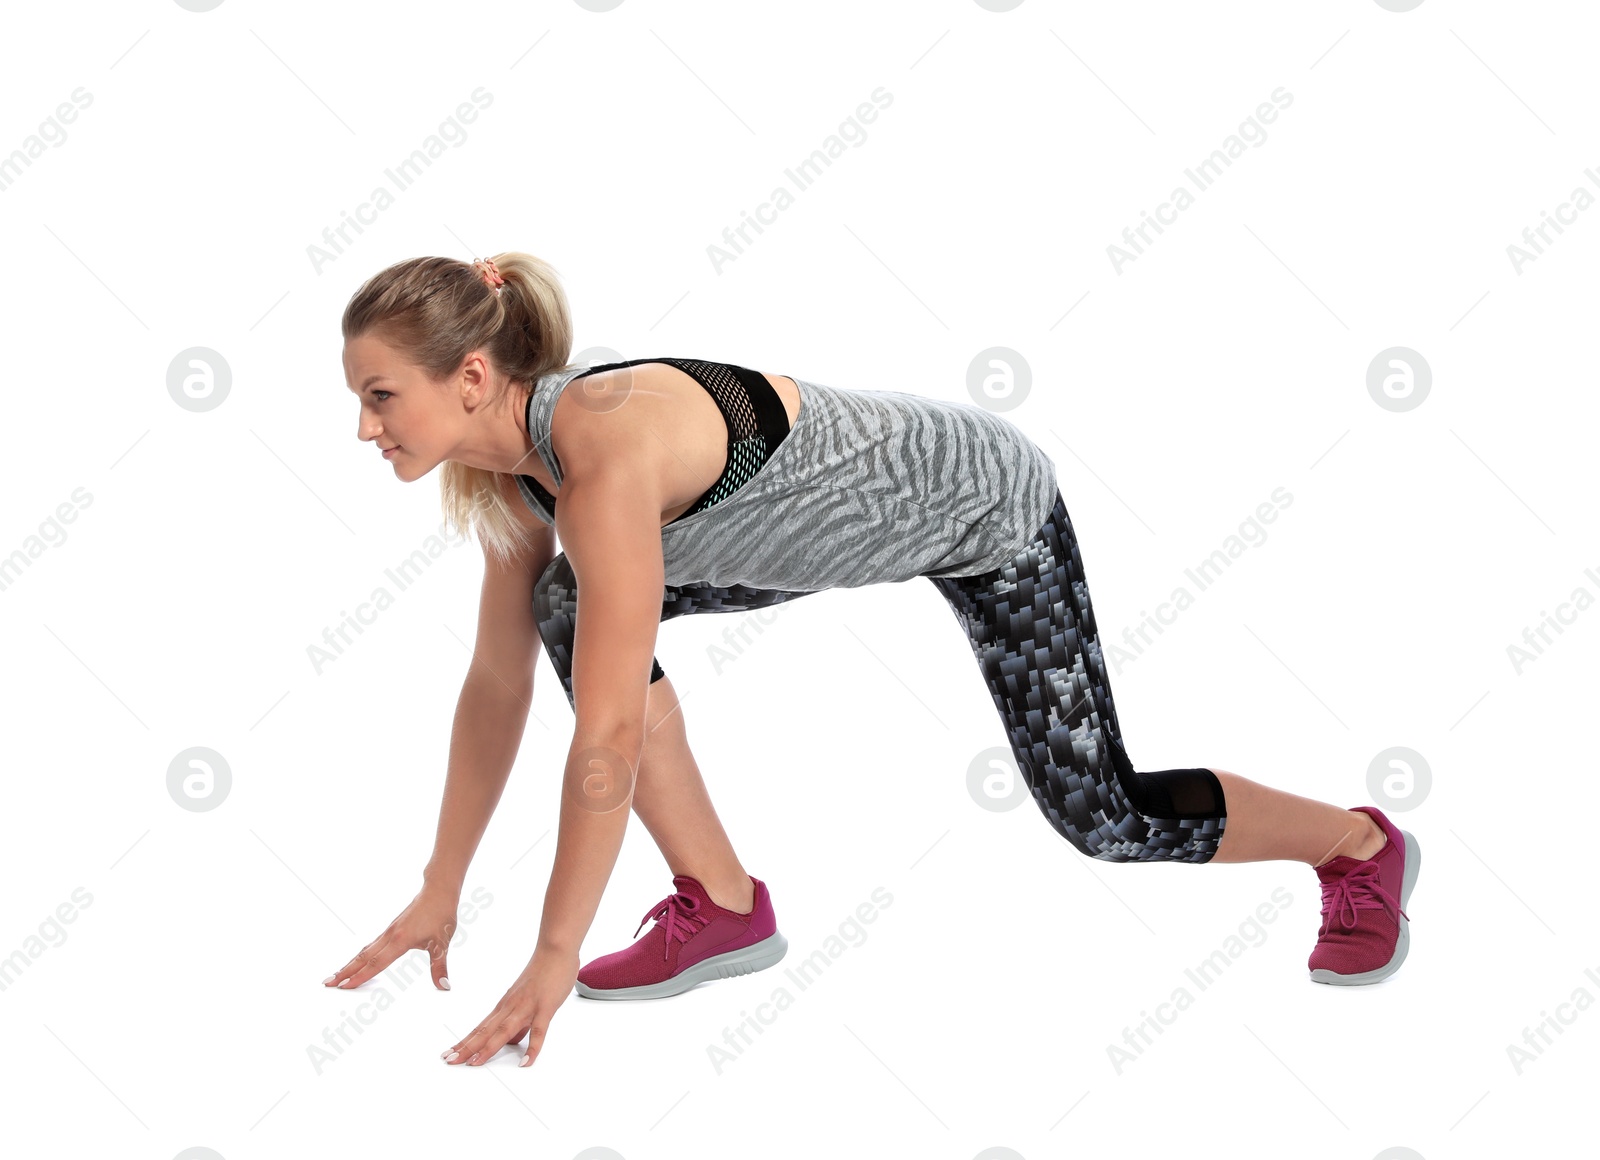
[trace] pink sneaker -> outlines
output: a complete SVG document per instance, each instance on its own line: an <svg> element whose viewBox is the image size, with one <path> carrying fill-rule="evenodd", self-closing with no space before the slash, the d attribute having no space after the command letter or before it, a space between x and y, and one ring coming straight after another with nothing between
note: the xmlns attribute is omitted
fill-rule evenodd
<svg viewBox="0 0 1600 1160"><path fill-rule="evenodd" d="M1362 861L1342 854L1315 868L1322 885L1322 922L1317 943L1308 961L1312 981L1342 985L1371 984L1386 978L1400 967L1409 949L1409 920L1403 908L1407 904L1420 867L1420 847L1414 835L1398 829L1377 807L1361 806L1353 809L1371 815L1389 839L1373 858Z"/></svg>
<svg viewBox="0 0 1600 1160"><path fill-rule="evenodd" d="M628 947L586 963L577 974L576 989L580 996L598 999L652 999L678 994L704 981L751 973L777 964L785 955L788 941L778 932L768 889L762 881L751 877L754 888L753 910L742 914L715 905L697 878L681 874L672 878L677 890L650 909L641 920L658 919L651 931Z"/></svg>

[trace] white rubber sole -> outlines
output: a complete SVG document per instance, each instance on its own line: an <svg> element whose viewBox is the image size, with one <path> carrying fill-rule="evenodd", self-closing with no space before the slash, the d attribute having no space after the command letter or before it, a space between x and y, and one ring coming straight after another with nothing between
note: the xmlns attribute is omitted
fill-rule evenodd
<svg viewBox="0 0 1600 1160"><path fill-rule="evenodd" d="M675 976L657 983L625 988L597 989L576 981L576 991L582 997L598 999L653 999L671 996L688 990L701 982L749 974L775 965L784 958L789 945L780 931L750 946L710 957L697 963Z"/></svg>
<svg viewBox="0 0 1600 1160"><path fill-rule="evenodd" d="M1336 985L1364 985L1379 982L1397 971L1405 959L1409 949L1409 921L1402 914L1399 918L1399 932L1394 953L1387 963L1370 971L1353 974L1342 974L1323 968L1313 970L1309 973L1312 981ZM1409 899L1420 869L1420 847L1414 835L1401 829L1405 844L1405 862L1399 904L1403 911L1409 904Z"/></svg>

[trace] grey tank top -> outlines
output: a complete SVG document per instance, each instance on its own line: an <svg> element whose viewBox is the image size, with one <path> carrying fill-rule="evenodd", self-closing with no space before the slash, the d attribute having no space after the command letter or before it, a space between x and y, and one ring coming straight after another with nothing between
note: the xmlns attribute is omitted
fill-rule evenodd
<svg viewBox="0 0 1600 1160"><path fill-rule="evenodd" d="M905 581L919 576L952 577L984 574L1006 564L1046 521L1058 496L1055 462L1015 425L978 406L879 389L841 389L796 378L801 408L787 435L752 477L714 505L674 521L661 530L666 584L815 591ZM564 475L551 444L550 420L563 389L588 369L580 365L540 377L528 408L529 436L559 489ZM539 499L530 476L515 475L519 491L536 516L553 526L554 515Z"/></svg>

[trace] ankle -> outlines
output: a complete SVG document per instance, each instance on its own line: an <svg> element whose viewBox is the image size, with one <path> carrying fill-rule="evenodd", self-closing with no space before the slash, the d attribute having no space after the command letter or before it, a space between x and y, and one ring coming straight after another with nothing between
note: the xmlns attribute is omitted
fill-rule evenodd
<svg viewBox="0 0 1600 1160"><path fill-rule="evenodd" d="M1387 834L1371 815L1364 812L1348 810L1348 814L1352 821L1352 830L1336 847L1313 867L1320 866L1339 856L1349 857L1357 861L1365 861L1373 857L1388 844Z"/></svg>
<svg viewBox="0 0 1600 1160"><path fill-rule="evenodd" d="M716 905L739 914L747 914L754 909L754 883L749 877L745 876L741 882L714 885L703 883L709 896Z"/></svg>
<svg viewBox="0 0 1600 1160"><path fill-rule="evenodd" d="M1364 861L1373 857L1388 844L1387 834L1372 815L1363 812L1349 811L1353 818L1359 818L1366 824L1360 833L1357 841L1345 852L1359 861Z"/></svg>

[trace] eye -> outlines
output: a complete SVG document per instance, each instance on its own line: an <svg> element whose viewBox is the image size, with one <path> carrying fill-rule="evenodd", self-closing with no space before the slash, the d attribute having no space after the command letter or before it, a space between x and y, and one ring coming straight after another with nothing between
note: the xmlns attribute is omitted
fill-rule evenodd
<svg viewBox="0 0 1600 1160"><path fill-rule="evenodd" d="M380 389L372 391L373 397L383 396L388 397L392 396L392 392L388 392Z"/></svg>

